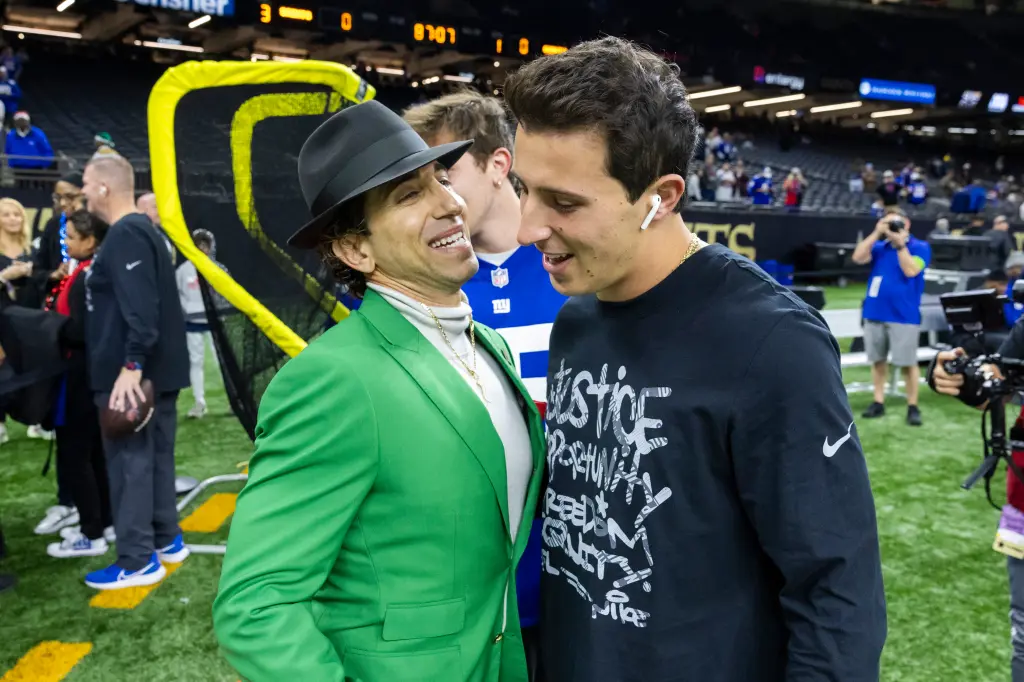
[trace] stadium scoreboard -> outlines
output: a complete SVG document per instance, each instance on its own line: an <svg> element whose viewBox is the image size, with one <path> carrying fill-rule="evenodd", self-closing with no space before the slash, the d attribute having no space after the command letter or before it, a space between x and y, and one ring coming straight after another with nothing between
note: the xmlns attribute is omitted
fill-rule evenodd
<svg viewBox="0 0 1024 682"><path fill-rule="evenodd" d="M545 42L534 36L499 30L494 27L485 28L465 25L461 20L451 22L426 16L386 14L357 8L350 9L324 4L292 2L256 2L256 22L268 27L286 29L305 28L325 34L362 40L377 40L414 46L431 46L454 49L464 52L522 58L565 51L565 46Z"/></svg>

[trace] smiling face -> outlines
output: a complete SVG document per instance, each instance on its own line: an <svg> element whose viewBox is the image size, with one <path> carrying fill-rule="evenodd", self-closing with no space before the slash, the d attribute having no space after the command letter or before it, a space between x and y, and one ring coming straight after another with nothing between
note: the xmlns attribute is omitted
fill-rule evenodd
<svg viewBox="0 0 1024 682"><path fill-rule="evenodd" d="M557 291L571 296L595 293L608 300L615 299L639 267L637 254L643 234L639 228L651 206L641 201L631 203L623 186L607 172L605 136L595 132L535 133L520 127L516 134L514 170L524 184L521 202L522 219L518 237L521 244L535 246L544 253L544 267Z"/></svg>
<svg viewBox="0 0 1024 682"><path fill-rule="evenodd" d="M56 183L53 195L54 203L57 210L69 215L80 208L84 208L84 199L81 189L66 181L61 180Z"/></svg>
<svg viewBox="0 0 1024 682"><path fill-rule="evenodd" d="M436 164L410 173L367 194L365 218L370 234L354 239L342 239L334 244L335 254L350 267L365 274L369 282L386 286L426 303L456 305L461 287L478 271L478 261L470 245L469 234L463 219L466 204L452 189L445 169Z"/></svg>
<svg viewBox="0 0 1024 682"><path fill-rule="evenodd" d="M20 239L24 230L24 214L15 206L11 203L4 202L0 207L0 228L6 233Z"/></svg>

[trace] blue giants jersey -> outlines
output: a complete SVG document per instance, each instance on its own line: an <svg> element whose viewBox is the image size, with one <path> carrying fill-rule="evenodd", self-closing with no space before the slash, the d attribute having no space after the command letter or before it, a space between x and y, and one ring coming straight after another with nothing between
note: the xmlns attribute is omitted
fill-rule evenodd
<svg viewBox="0 0 1024 682"><path fill-rule="evenodd" d="M473 310L474 319L498 331L509 344L515 361L516 368L534 400L546 402L546 381L550 332L557 314L567 298L553 289L548 273L544 271L541 252L533 247L520 247L498 267L480 258L478 273L462 287Z"/></svg>

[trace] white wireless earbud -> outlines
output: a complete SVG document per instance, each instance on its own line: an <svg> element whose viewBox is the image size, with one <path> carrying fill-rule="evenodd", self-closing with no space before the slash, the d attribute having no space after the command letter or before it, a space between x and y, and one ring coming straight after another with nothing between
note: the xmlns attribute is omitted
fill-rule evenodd
<svg viewBox="0 0 1024 682"><path fill-rule="evenodd" d="M661 204L662 199L659 194L655 194L651 201L652 207L640 227L642 231L647 229L654 218Z"/></svg>
<svg viewBox="0 0 1024 682"><path fill-rule="evenodd" d="M107 192L107 191L106 187L101 187L99 191L102 196L106 196Z"/></svg>

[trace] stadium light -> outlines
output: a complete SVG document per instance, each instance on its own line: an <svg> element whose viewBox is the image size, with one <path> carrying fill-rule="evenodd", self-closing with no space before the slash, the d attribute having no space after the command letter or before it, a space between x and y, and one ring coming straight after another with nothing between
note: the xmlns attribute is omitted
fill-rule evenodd
<svg viewBox="0 0 1024 682"><path fill-rule="evenodd" d="M700 99L724 95L737 93L742 90L742 86L732 86L723 88L693 93L688 96L690 100Z"/></svg>
<svg viewBox="0 0 1024 682"><path fill-rule="evenodd" d="M903 109L899 109L874 112L870 114L871 118L882 118L909 115L915 112L913 108L905 108Z"/></svg>
<svg viewBox="0 0 1024 682"><path fill-rule="evenodd" d="M56 11L58 12L62 12L66 10L72 6L75 2L75 0L64 0L57 6Z"/></svg>
<svg viewBox="0 0 1024 682"><path fill-rule="evenodd" d="M76 32L71 32L21 26L5 24L1 27L5 31L27 34L39 35L70 39L81 39L83 34Z"/></svg>
<svg viewBox="0 0 1024 682"><path fill-rule="evenodd" d="M806 98L806 94L801 93L799 94L795 94L744 102L743 107L754 107L802 100Z"/></svg>
<svg viewBox="0 0 1024 682"><path fill-rule="evenodd" d="M723 104L707 107L704 111L704 113L712 113L730 110L732 105L728 104Z"/></svg>
<svg viewBox="0 0 1024 682"><path fill-rule="evenodd" d="M780 111L775 114L777 118L788 117L797 115L797 110L783 110L785 111Z"/></svg>
<svg viewBox="0 0 1024 682"><path fill-rule="evenodd" d="M184 44L153 41L136 41L134 44L153 49L166 49L186 52L199 53L205 52L201 46L186 45Z"/></svg>
<svg viewBox="0 0 1024 682"><path fill-rule="evenodd" d="M270 56L266 54L262 53L255 53L255 52L251 54L251 61L256 62L256 61L269 60Z"/></svg>
<svg viewBox="0 0 1024 682"><path fill-rule="evenodd" d="M196 28L212 20L212 16L208 14L201 17L195 19L188 24L188 28L192 29Z"/></svg>
<svg viewBox="0 0 1024 682"><path fill-rule="evenodd" d="M283 63L294 63L304 61L302 58L285 55L274 55L271 59L278 62Z"/></svg>
<svg viewBox="0 0 1024 682"><path fill-rule="evenodd" d="M404 69L388 67L376 67L375 69L377 73L386 75L401 76L405 75Z"/></svg>
<svg viewBox="0 0 1024 682"><path fill-rule="evenodd" d="M863 102L859 101L851 101L853 102L840 103L827 105L823 105L810 108L810 113L819 113L857 108L863 106Z"/></svg>
<svg viewBox="0 0 1024 682"><path fill-rule="evenodd" d="M472 83L475 77L469 76L446 74L442 76L443 80L453 82L468 83Z"/></svg>
<svg viewBox="0 0 1024 682"><path fill-rule="evenodd" d="M428 85L439 82L440 78L437 76L433 76L431 77L425 78L421 81L423 85Z"/></svg>

